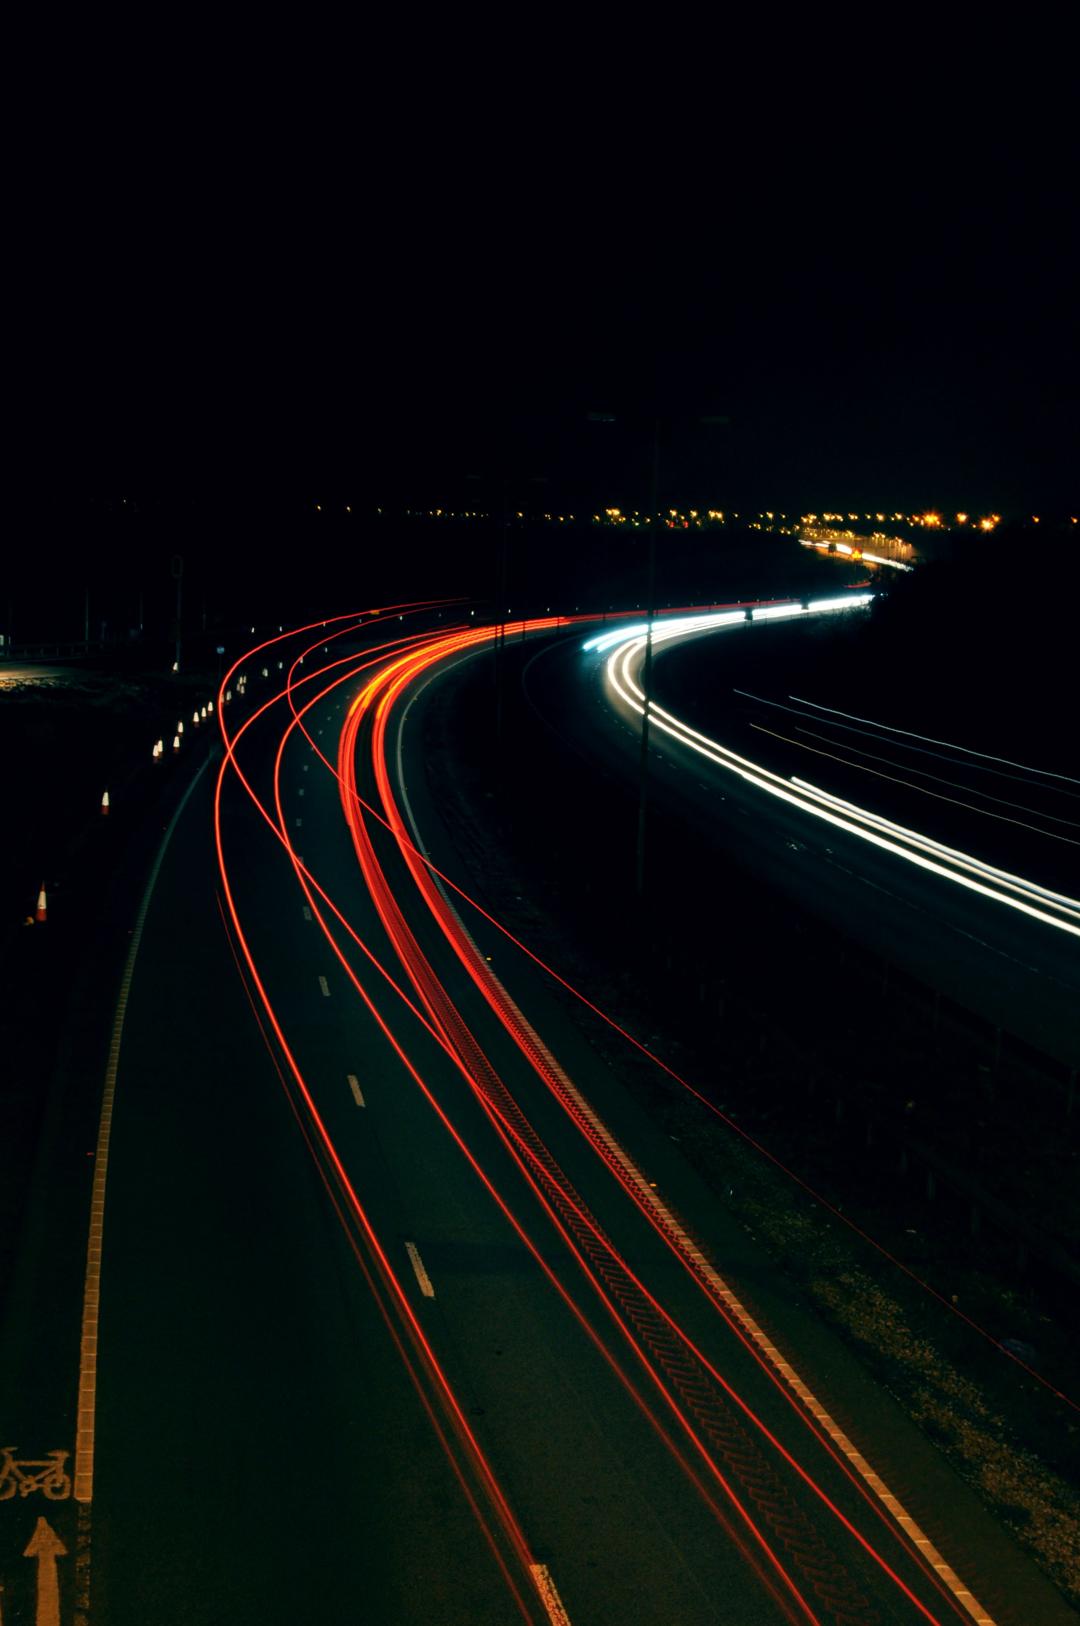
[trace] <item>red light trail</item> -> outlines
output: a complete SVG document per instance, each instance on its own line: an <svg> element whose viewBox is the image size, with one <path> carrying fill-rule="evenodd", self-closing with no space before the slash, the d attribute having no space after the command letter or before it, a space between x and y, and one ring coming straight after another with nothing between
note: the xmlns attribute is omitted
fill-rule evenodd
<svg viewBox="0 0 1080 1626"><path fill-rule="evenodd" d="M895 1523L898 1505L822 1411L812 1415L792 1392L793 1371L763 1337L697 1249L581 1096L483 960L443 889L447 885L515 943L511 933L444 876L411 839L395 799L387 757L387 731L396 704L420 677L490 642L494 628L462 627L402 635L295 676L305 658L372 623L354 614L312 624L256 645L222 680L217 711L226 749L215 792L214 820L225 916L249 992L297 1118L410 1376L523 1617L533 1618L509 1566L520 1565L551 1615L526 1538L350 1179L257 967L230 883L222 824L222 794L231 771L284 848L311 912L367 1012L459 1151L592 1344L788 1619L824 1620L801 1587L816 1591L830 1618L875 1619L869 1603L782 1482L781 1469L789 1470L922 1620L938 1619L644 1283L593 1216L456 1005L405 917L405 895L378 855L368 821L390 832L414 889L500 1027L634 1207L680 1264L787 1406L933 1586L941 1602L969 1619L990 1620L906 1516ZM669 1431L580 1304L551 1269L538 1245L468 1146L339 943L331 922L342 928L399 1012L417 1020L465 1081L546 1219L699 1466ZM415 993L412 999L299 857L286 827L281 780L285 749L297 730L334 778L365 886L387 940ZM318 628L322 633L292 661L284 685L230 734L221 699L235 672L256 654ZM284 699L291 713L274 750L272 815L241 768L236 751L250 729ZM336 764L320 749L303 720L335 690L364 677L339 736ZM356 775L362 729L382 811L360 795ZM565 621L552 617L506 626L507 633L553 630ZM433 608L428 602L391 608L402 617ZM522 944L518 946L549 975L570 986ZM298 707L295 696L307 684L314 689ZM724 1498L726 1513L701 1472Z"/></svg>

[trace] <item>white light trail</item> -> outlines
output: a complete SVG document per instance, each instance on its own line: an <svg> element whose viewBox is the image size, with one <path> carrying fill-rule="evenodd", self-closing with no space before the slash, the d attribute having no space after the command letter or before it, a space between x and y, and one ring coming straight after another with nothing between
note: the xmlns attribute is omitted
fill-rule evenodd
<svg viewBox="0 0 1080 1626"><path fill-rule="evenodd" d="M817 702L790 695L787 697L798 704L882 731L903 736L959 752L965 755L1019 769L1027 773L1058 780L1080 786L1080 781L1066 775L1020 763L1003 757L995 756L933 737L916 733L825 706Z"/></svg>
<svg viewBox="0 0 1080 1626"><path fill-rule="evenodd" d="M829 612L864 607L872 601L874 593L864 592L808 602L793 600L779 604L749 605L734 609L688 616L655 618L652 623L654 645L663 639L754 620ZM594 636L583 642L582 649L587 652L601 653L634 638L648 636L650 622L640 620Z"/></svg>
<svg viewBox="0 0 1080 1626"><path fill-rule="evenodd" d="M651 725L755 787L811 815L923 869L1071 935L1080 938L1080 901L998 868L834 796L798 778L786 779L697 731L650 700L649 715ZM642 716L646 700L633 672L644 652L648 629L623 629L625 640L609 657L606 668L608 681L623 702ZM653 628L653 644L695 630L666 625ZM846 607L856 602L854 598L842 601ZM873 595L861 596L866 603Z"/></svg>

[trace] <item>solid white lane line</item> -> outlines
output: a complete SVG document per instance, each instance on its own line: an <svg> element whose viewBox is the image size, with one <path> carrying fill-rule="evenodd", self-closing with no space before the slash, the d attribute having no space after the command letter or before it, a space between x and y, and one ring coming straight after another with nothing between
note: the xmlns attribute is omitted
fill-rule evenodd
<svg viewBox="0 0 1080 1626"><path fill-rule="evenodd" d="M364 1098L356 1075L349 1073L347 1077L356 1105L361 1108L365 1106Z"/></svg>
<svg viewBox="0 0 1080 1626"><path fill-rule="evenodd" d="M571 1626L570 1619L559 1595L547 1566L543 1564L535 1563L530 1565L530 1570L538 1592L553 1626Z"/></svg>
<svg viewBox="0 0 1080 1626"><path fill-rule="evenodd" d="M320 975L318 979L321 991L325 997L330 997L330 991L327 979L324 975Z"/></svg>
<svg viewBox="0 0 1080 1626"><path fill-rule="evenodd" d="M423 1296L430 1298L435 1298L435 1290L421 1259L416 1245L412 1241L408 1241L404 1244Z"/></svg>

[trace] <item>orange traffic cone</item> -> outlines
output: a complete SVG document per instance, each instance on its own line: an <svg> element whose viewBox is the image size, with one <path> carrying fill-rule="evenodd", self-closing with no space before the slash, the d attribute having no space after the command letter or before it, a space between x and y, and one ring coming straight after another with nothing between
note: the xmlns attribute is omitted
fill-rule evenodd
<svg viewBox="0 0 1080 1626"><path fill-rule="evenodd" d="M40 888L34 917L35 923L44 924L47 920L47 899L45 885L43 881Z"/></svg>
<svg viewBox="0 0 1080 1626"><path fill-rule="evenodd" d="M103 794L101 805L101 812L102 816L108 816L110 809L110 800L107 788Z"/></svg>

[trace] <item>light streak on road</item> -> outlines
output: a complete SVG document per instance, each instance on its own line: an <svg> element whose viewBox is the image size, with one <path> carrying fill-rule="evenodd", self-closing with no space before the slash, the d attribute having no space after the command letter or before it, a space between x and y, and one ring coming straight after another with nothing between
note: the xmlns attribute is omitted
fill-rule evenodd
<svg viewBox="0 0 1080 1626"><path fill-rule="evenodd" d="M650 699L649 714L652 725L711 762L791 806L940 877L1070 935L1080 938L1080 901L988 863L831 794L799 778L781 776L690 726ZM646 638L640 634L617 646L607 659L607 676L611 687L625 705L640 716L645 712L645 697L635 674L644 653ZM677 630L656 626L652 635L654 644L681 635Z"/></svg>
<svg viewBox="0 0 1080 1626"><path fill-rule="evenodd" d="M727 1519L682 1454L608 1352L588 1322L566 1294L535 1246L521 1228L477 1164L466 1146L430 1094L419 1074L360 984L328 933L328 939L368 1008L409 1073L425 1094L469 1161L541 1266L548 1278L565 1299L595 1346L615 1372L620 1381L699 1490L730 1538L759 1576L768 1591L772 1592L786 1617L790 1613L782 1596L776 1592L776 1585L783 1586L800 1611L801 1618L815 1623L818 1618L806 1603L784 1566L723 1476L718 1476L722 1488L742 1520L746 1529L773 1571L773 1578L762 1571L759 1561ZM369 1244L375 1240L370 1221L358 1204L355 1193L348 1184L340 1158L315 1107L308 1088L299 1071L295 1058L285 1044L279 1021L260 981L237 918L228 885L224 862L221 858L222 879L226 889L226 899L235 934L275 1036L284 1047L289 1070L300 1087L300 1095L318 1133L318 1140L326 1153L338 1183L344 1182L350 1208L360 1217L364 1235ZM244 776L236 760L235 751L241 735L281 697L275 696L264 704L243 726L232 740L226 735L227 760L222 769L215 806L215 818L220 857L221 849L220 822L220 791L226 766L231 764L264 817L268 817ZM304 871L305 879L315 884L290 844L280 803L280 762L288 729L279 744L275 767L275 793L278 815L276 834L289 851L295 870ZM524 1540L495 1483L490 1467L481 1453L478 1459L503 1521L520 1556L519 1542ZM450 1399L454 1422L461 1424L460 1404L453 1399L453 1393L426 1340L421 1340L426 1365L434 1371L445 1397ZM377 1260L382 1276L389 1276L397 1298L403 1302L405 1289L390 1267L384 1250L377 1250ZM467 1437L473 1457L480 1451L474 1436L468 1430ZM493 1551L499 1556L485 1525L481 1522ZM413 1324L408 1328L415 1337L419 1329ZM365 949L368 958L377 965L369 951ZM315 913L321 924L323 919L316 908ZM344 919L331 903L339 919ZM351 933L356 942L361 943L355 933ZM338 678L333 686L346 679ZM535 1576L530 1565L529 1576ZM700 1444L692 1434L693 1443ZM315 887L324 896L322 888ZM309 899L314 894L308 890Z"/></svg>
<svg viewBox="0 0 1080 1626"><path fill-rule="evenodd" d="M457 953L494 1008L510 1034L521 1046L523 1025L520 1015L516 1010L508 1013L499 1009L499 1002L492 999L490 986L483 986L484 972L489 984L497 984L485 962L481 959L473 943L463 931L457 919L441 899L438 889L431 885L428 872L432 867L413 841L404 835L399 816L392 810L392 803L388 800L389 794L388 779L385 767L385 720L393 695L389 691L376 710L376 721L372 752L375 760L380 792L385 806L391 814L391 823L398 835L402 851L413 872L414 876L423 891L429 906L438 918L444 932L450 939ZM432 662L445 657L447 650L426 654L422 650L403 658L396 664L400 670L393 686L400 692L421 671ZM966 1600L970 1599L970 1607L977 1619L987 1619L967 1591L944 1563L939 1560L937 1566L939 1572L945 1574L950 1584L949 1589L952 1595L950 1601L963 1600L968 1607ZM902 1520L906 1520L906 1516L881 1484L880 1480L870 1474L887 1501L894 1504L897 1514ZM728 1387L718 1373L704 1362L711 1376L727 1390ZM363 711L363 706L351 708L350 719L355 718L355 727L359 726L359 713ZM526 1055L535 1067L539 1047L534 1042L531 1054ZM349 749L340 753L347 761L351 761L354 754L353 746L350 741ZM372 679L370 690L376 693L380 685L380 679ZM851 602L849 598L842 601L837 601L836 607L846 607ZM636 1176L636 1185L640 1188L646 1184L640 1176ZM929 1546L919 1532L915 1538L925 1546ZM636 1202L639 1194L632 1189L630 1193ZM468 951L463 951L461 937L466 941ZM730 1394L736 1403L741 1405L740 1397ZM453 925L456 925L459 935L456 941ZM692 1352L700 1359L702 1353L696 1349ZM882 1562L879 1555L874 1554L875 1559L878 1563ZM797 1464L792 1464L801 1475L802 1471ZM370 869L366 867L365 872L369 877L370 885ZM370 811L367 803L362 803L363 808ZM346 812L349 816L349 804L346 802ZM523 1048L528 1052L530 1047L526 1044ZM655 1307L663 1314L662 1307ZM359 797L354 795L354 800L359 801ZM858 1453L848 1452L854 1457ZM815 1487L819 1494L821 1488ZM550 1084L550 1079L543 1080ZM834 608L831 602L829 608ZM670 1236L666 1238L670 1242ZM821 1413L827 1418L827 1414Z"/></svg>
<svg viewBox="0 0 1080 1626"><path fill-rule="evenodd" d="M759 706L783 712L802 723L813 722L818 728L829 727L847 734L855 734L880 746L911 752L967 770L1014 782L1028 783L1028 788L1074 800L1080 800L1072 793L1053 786L1033 786L1020 775L1008 773L976 763L962 763L959 759L894 740L883 739L871 731L876 724L861 728L835 722L826 717L817 718L791 705L758 696L734 687L732 692ZM982 800L1028 814L1031 818L1080 829L1080 822L1014 801L905 763L898 763L895 758L868 751L808 728L798 726L796 732L868 760L878 762L923 779L977 796ZM922 791L923 787L904 780L910 789ZM861 766L847 758L840 758L849 767ZM1039 833L1050 836L1055 834L1038 826ZM800 741L788 741L799 746ZM989 810L974 808L980 812Z"/></svg>
<svg viewBox="0 0 1080 1626"><path fill-rule="evenodd" d="M405 1288L391 1266L345 1174L343 1160L331 1141L260 980L230 890L220 827L220 803L227 771L234 771L288 855L312 913L355 989L409 1074L543 1270L545 1261L436 1102L384 1015L377 1010L319 906L320 899L403 1009L419 1020L472 1089L530 1188L684 1438L756 1547L757 1559L740 1539L691 1464L578 1307L562 1291L561 1295L602 1356L787 1615L793 1607L808 1622L819 1618L716 1463L712 1444L694 1423L668 1378L661 1372L656 1349L631 1328L625 1307L615 1302L627 1293L639 1295L686 1356L691 1357L926 1620L937 1619L832 1501L812 1476L728 1382L607 1240L465 1025L405 920L397 889L373 849L365 814L390 829L425 903L434 912L447 940L528 1062L560 1102L637 1207L662 1235L665 1210L584 1102L495 979L435 881L439 873L408 835L393 796L386 756L386 733L393 706L423 674L483 646L496 634L492 628L474 627L418 636L410 649L408 639L393 640L362 660L353 654L294 679L305 655L292 664L284 687L253 714L231 737L217 709L227 749L215 796L215 832L231 932L283 1056L313 1141L372 1257L412 1343L440 1390L443 1404L460 1438L460 1413L430 1346L403 1312ZM281 758L292 730L300 728L319 759L338 781L343 807L377 914L421 1002L418 1008L344 917L292 846L281 798ZM237 760L237 746L253 724L285 697L293 715L281 734L274 761L274 815L260 802ZM329 760L304 726L303 716L336 688L374 669L350 707L338 743L336 764ZM686 635L688 622L712 626L821 611L826 613L853 603L851 597L815 605L790 604L727 609L653 624L653 637ZM891 1531L952 1607L986 1623L990 1619L935 1553L928 1564L919 1549L928 1547L918 1528ZM469 1451L517 1557L538 1586L528 1545L470 1435ZM384 812L362 799L354 782L362 729L368 729L370 758ZM648 628L634 625L599 635L606 649L622 643L615 656L621 663L627 650L643 647ZM797 1406L796 1413L865 1498L865 1490L838 1457L834 1445ZM552 630L563 623L557 617L507 627L509 631ZM292 695L304 685L322 680L323 686L298 709ZM344 634L357 626L356 618L335 618ZM243 657L246 660L290 636L272 639ZM754 1341L743 1328L732 1328L745 1345ZM310 655L325 645L326 633L303 654ZM750 1350L758 1365L765 1366L759 1348ZM502 1565L495 1538L484 1531ZM523 1616L529 1613L513 1588ZM664 1240L673 1247L669 1223Z"/></svg>
<svg viewBox="0 0 1080 1626"><path fill-rule="evenodd" d="M1020 769L1027 774L1057 780L1080 787L1080 780L1049 770L1035 767L914 732L859 717L794 696L787 697L799 704L873 728L942 747L984 761Z"/></svg>
<svg viewBox="0 0 1080 1626"><path fill-rule="evenodd" d="M825 750L753 722L751 727L756 731L813 754L825 757L843 766L901 786L906 790L945 802L962 810L1013 825L1052 840L1080 846L1080 841L1059 832L1049 831L1041 825L1007 815L917 784L899 773L889 774L853 761L850 756L843 756L834 751ZM828 745L838 743L810 730L801 729L797 731ZM889 761L891 766L898 766L889 759L877 757L871 760ZM869 753L855 752L869 757Z"/></svg>
<svg viewBox="0 0 1080 1626"><path fill-rule="evenodd" d="M245 978L255 991L304 1109L306 1122L344 1200L350 1219L355 1223L389 1295L397 1315L444 1405L447 1416L481 1481L512 1550L531 1583L534 1560L517 1519L412 1308L405 1285L390 1260L353 1185L271 1001L244 932L229 877L222 830L222 794L230 766L244 779L234 754L241 735L281 697L277 695L263 705L231 738L220 706L219 717L226 753L218 774L214 800L214 832L223 896L231 933L246 969ZM450 1449L442 1427L436 1422L436 1431L523 1620L531 1620L531 1613L485 1516L478 1507L455 1452ZM433 1422L434 1416L411 1362L405 1361L421 1399ZM361 624L356 615L332 618L351 632ZM290 637L285 633L248 652L245 659Z"/></svg>
<svg viewBox="0 0 1080 1626"><path fill-rule="evenodd" d="M843 1213L798 1175L779 1161L768 1148L748 1134L744 1127L729 1118L713 1102L564 977L433 863L419 843L410 841L398 817L393 823L360 795L352 778L331 763L303 723L303 716L310 706L297 710L293 692L311 679L306 677L295 684L292 677L305 658L302 654L294 662L289 675L288 699L295 721L313 753L339 784L343 795L347 796L346 817L351 804L395 836L405 856L412 855L438 883L445 896L452 893L473 910L516 949L583 1005L651 1063L662 1071L741 1139L844 1226L851 1230L919 1288L939 1302L942 1308L988 1342L1013 1364L1022 1367L1030 1379L1051 1392L1059 1400L1074 1410L1080 1409L1071 1397L1056 1388L964 1311L944 1297ZM279 801L276 824L255 795L238 766L233 763L246 791L277 838L287 850L305 894L316 893L381 978L414 1017L424 1025L468 1079L468 1073L443 1035L438 1032L357 934L344 915L306 867L289 842ZM444 658L451 664L462 656L447 653L445 649L427 662L434 676ZM355 974L334 940L330 938L330 945L339 958L348 976L355 982ZM355 674L350 671L339 677L317 698L321 698ZM361 692L353 701L348 712L350 718L358 711L363 697ZM333 662L311 676L319 677L345 662ZM474 650L480 647L482 636L468 639ZM257 715L268 710L278 695L262 707ZM310 906L304 905L305 918L312 919ZM579 615L568 620L587 621L589 616ZM430 677L417 688L414 684L414 694L425 686ZM471 944L474 957L479 962L479 953ZM537 1054L544 1049L536 1038ZM524 1020L518 1012L518 1021L525 1027ZM309 772L309 765L304 763L302 771ZM403 644L415 641L403 638ZM398 755L400 765L400 733Z"/></svg>

